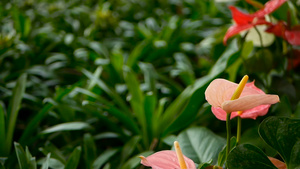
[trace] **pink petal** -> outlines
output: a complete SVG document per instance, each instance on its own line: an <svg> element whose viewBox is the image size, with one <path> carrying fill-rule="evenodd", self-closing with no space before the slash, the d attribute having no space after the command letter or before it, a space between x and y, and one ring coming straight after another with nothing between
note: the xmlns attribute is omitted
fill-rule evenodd
<svg viewBox="0 0 300 169"><path fill-rule="evenodd" d="M283 162L279 160L272 157L268 157L271 162L279 169L287 169L286 164Z"/></svg>
<svg viewBox="0 0 300 169"><path fill-rule="evenodd" d="M261 94L258 94L254 95L250 95L242 97L239 98L235 100L231 100L223 102L222 107L223 110L227 112L242 111L248 110L256 107L261 105L265 105L274 104L278 102L279 102L279 97L276 95L269 95Z"/></svg>
<svg viewBox="0 0 300 169"><path fill-rule="evenodd" d="M241 110L238 104L238 109L233 111L231 114L231 118L238 116L242 118L248 118L255 119L259 116L263 116L267 113L271 103L272 104L278 102L279 100L278 96L274 95L267 95L260 89L255 86L254 82L247 83L239 99L242 100L235 100L235 103L242 104L244 110L246 105L248 109L243 111L241 115L236 112ZM224 79L216 79L210 83L205 92L205 96L208 103L212 105L211 109L214 115L219 119L225 121L227 115L226 111L221 108L222 104L226 102L230 101L232 95L237 88L238 84L229 81ZM248 105L243 102L248 101L255 102ZM232 111L227 109L226 109L228 111ZM261 100L254 100L259 99ZM228 105L231 106L233 105Z"/></svg>
<svg viewBox="0 0 300 169"><path fill-rule="evenodd" d="M264 16L269 14L273 12L277 9L284 3L287 1L285 0L272 0L268 1L264 6L266 6L262 9L258 11L253 14L250 14L254 17L264 17Z"/></svg>
<svg viewBox="0 0 300 169"><path fill-rule="evenodd" d="M234 83L224 79L215 79L210 83L205 92L205 96L208 103L214 107L221 107L222 103L231 99L231 97L236 89L238 85L237 83ZM247 83L240 97L253 94L264 94L264 92L256 87L255 88L254 82L250 82L252 83Z"/></svg>
<svg viewBox="0 0 300 169"><path fill-rule="evenodd" d="M165 151L160 151L153 154L145 158L146 157L141 157L141 164L145 165L146 166L151 167L154 169L180 169L180 167L177 156L175 151L167 150L163 150ZM184 157L185 161L188 169L196 169L195 163L190 159L185 156Z"/></svg>
<svg viewBox="0 0 300 169"><path fill-rule="evenodd" d="M237 84L224 79L215 79L210 83L205 92L205 95L206 99L210 105L211 104L214 107L221 107L222 103L225 101L231 99L226 95L232 95L237 86ZM229 90L233 92L232 93L230 92L228 93Z"/></svg>

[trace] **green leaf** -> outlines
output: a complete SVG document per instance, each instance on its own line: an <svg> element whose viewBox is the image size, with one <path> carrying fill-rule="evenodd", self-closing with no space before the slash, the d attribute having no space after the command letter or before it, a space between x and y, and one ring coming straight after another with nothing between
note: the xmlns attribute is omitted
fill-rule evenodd
<svg viewBox="0 0 300 169"><path fill-rule="evenodd" d="M87 169L91 168L91 166L96 157L96 149L97 151L96 146L94 140L94 139L91 134L87 133L84 136L83 140L84 144L84 158L86 166Z"/></svg>
<svg viewBox="0 0 300 169"><path fill-rule="evenodd" d="M252 168L259 169L277 169L263 152L263 151L256 147L250 144L243 144L234 148L229 154L227 160L227 164L228 168L233 169L254 169Z"/></svg>
<svg viewBox="0 0 300 169"><path fill-rule="evenodd" d="M182 132L178 135L177 140L179 143L181 147L182 151L184 155L190 158L196 163L201 163L208 162L213 159L212 164L216 164L217 162L218 155L219 153L225 145L226 144L226 140L222 137L218 136L208 129L203 127L192 127Z"/></svg>
<svg viewBox="0 0 300 169"><path fill-rule="evenodd" d="M135 74L128 66L124 66L123 68L124 74L124 79L128 88L130 96L131 96L130 100L130 104L135 114L142 129L142 134L144 143L147 147L149 144L149 134L147 130L147 125L144 108L144 101L145 97L142 91L141 91L139 82Z"/></svg>
<svg viewBox="0 0 300 169"><path fill-rule="evenodd" d="M100 67L99 66L94 74L85 69L83 69L81 70L83 74L89 78L92 82L97 84L102 90L116 102L117 102L118 106L120 106L124 112L124 113L128 113L129 112L128 108L126 104L120 96L113 90L108 86L98 77L96 77L98 73L96 72L99 71Z"/></svg>
<svg viewBox="0 0 300 169"><path fill-rule="evenodd" d="M81 147L79 146L77 147L76 147L74 151L71 154L67 162L66 161L65 169L73 169L77 168L77 167L79 163L81 152Z"/></svg>
<svg viewBox="0 0 300 169"><path fill-rule="evenodd" d="M16 122L18 115L19 110L21 105L21 101L25 92L26 84L27 74L22 74L18 79L15 87L14 87L12 96L9 104L7 114L8 112L7 126L8 124L5 146L6 144L6 150L4 154L8 154L10 152L13 136Z"/></svg>
<svg viewBox="0 0 300 169"><path fill-rule="evenodd" d="M30 122L26 127L26 128L21 137L19 141L22 144L28 144L34 139L29 139L33 133L36 129L38 125L44 118L47 113L53 108L53 104L51 103L47 103L30 121ZM77 84L76 84L64 89L57 90L55 99L58 103L59 102L75 88Z"/></svg>
<svg viewBox="0 0 300 169"><path fill-rule="evenodd" d="M48 169L49 168L49 164L51 153L48 153L47 156L43 162L42 165L41 169Z"/></svg>
<svg viewBox="0 0 300 169"><path fill-rule="evenodd" d="M1 162L0 165L0 169L5 169L5 168Z"/></svg>
<svg viewBox="0 0 300 169"><path fill-rule="evenodd" d="M6 154L4 154L6 146L5 144L6 134L6 129L5 124L6 126L5 119L5 111L2 102L0 102L0 134L1 132L0 137L0 156L4 156Z"/></svg>
<svg viewBox="0 0 300 169"><path fill-rule="evenodd" d="M133 50L129 56L127 61L127 65L131 68L134 66L139 58L142 57L148 53L146 52L149 52L152 46L152 39L146 39L144 40L137 45L136 46Z"/></svg>
<svg viewBox="0 0 300 169"><path fill-rule="evenodd" d="M101 155L96 158L96 159L93 163L93 167L91 168L96 169L100 169L102 166L103 165L114 155L118 152L118 149L110 149L105 151L101 154Z"/></svg>
<svg viewBox="0 0 300 169"><path fill-rule="evenodd" d="M60 161L56 159L52 158L50 158L49 161L49 166L50 168L61 169L65 169L65 168L64 164Z"/></svg>
<svg viewBox="0 0 300 169"><path fill-rule="evenodd" d="M187 126L193 122L200 108L205 100L203 93L210 82L222 73L227 67L228 60L236 53L240 50L237 46L237 41L233 40L222 55L215 64L212 68L207 76L202 77L196 81L193 85L188 86L172 103L166 110L163 117L161 121L160 129L163 133L163 136L165 136L169 133L179 130Z"/></svg>
<svg viewBox="0 0 300 169"><path fill-rule="evenodd" d="M36 169L37 167L36 161L35 157L32 157L31 153L30 153L28 148L27 145L25 151L26 155L26 159L27 157L29 167L33 169Z"/></svg>
<svg viewBox="0 0 300 169"><path fill-rule="evenodd" d="M152 92L148 92L145 96L144 107L145 116L147 129L147 133L149 134L149 140L152 140L153 134L153 121L159 119L153 119L153 115L155 112L156 103L157 103L156 97Z"/></svg>
<svg viewBox="0 0 300 169"><path fill-rule="evenodd" d="M121 161L120 165L121 164L129 157L130 157L130 156L136 148L138 144L138 143L141 139L141 137L139 136L135 136L131 138L123 147L121 154Z"/></svg>
<svg viewBox="0 0 300 169"><path fill-rule="evenodd" d="M82 122L69 122L67 123L63 123L50 127L47 129L41 132L43 134L47 134L55 132L68 131L79 130L83 130L88 128L92 128L88 123Z"/></svg>
<svg viewBox="0 0 300 169"><path fill-rule="evenodd" d="M211 166L212 160L209 161L204 163L198 164L200 165L196 168L199 169L205 169L210 166Z"/></svg>
<svg viewBox="0 0 300 169"><path fill-rule="evenodd" d="M300 167L300 155L299 150L300 139L299 141L300 135L300 120L298 119L291 119L283 117L269 117L262 122L259 127L259 133L260 135L266 143L276 150L281 156L287 165L288 168L291 168Z"/></svg>
<svg viewBox="0 0 300 169"><path fill-rule="evenodd" d="M59 167L60 166L62 165L58 164L59 163L55 161L59 161L63 166L66 163L63 153L53 144L51 142L47 141L44 147L40 147L39 150L45 155L49 155L47 154L51 153L51 157L49 162L49 166L53 168L52 165L52 164L56 165L57 163ZM55 159L54 161L52 160Z"/></svg>
<svg viewBox="0 0 300 169"><path fill-rule="evenodd" d="M20 144L15 142L14 145L15 143L15 149L18 160L18 161L20 168L21 169L27 169L28 166L27 163L26 155L24 150Z"/></svg>
<svg viewBox="0 0 300 169"><path fill-rule="evenodd" d="M220 153L219 152L218 161L218 166L223 166L225 162L227 157L226 154L226 147L227 147L226 145ZM230 150L231 150L237 145L236 138L237 137L232 137L230 141Z"/></svg>
<svg viewBox="0 0 300 169"><path fill-rule="evenodd" d="M24 151L24 150L20 144L15 142L14 145L15 145L15 149L17 156L20 168L21 169L36 169L37 165L36 167L36 161L34 156L33 158L29 151L27 147L26 146L26 151Z"/></svg>

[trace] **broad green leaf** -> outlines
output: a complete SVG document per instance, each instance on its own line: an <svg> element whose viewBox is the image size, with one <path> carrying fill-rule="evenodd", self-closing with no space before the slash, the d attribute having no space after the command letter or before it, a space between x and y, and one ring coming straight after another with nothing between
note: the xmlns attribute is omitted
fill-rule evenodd
<svg viewBox="0 0 300 169"><path fill-rule="evenodd" d="M250 144L243 144L234 148L229 154L227 160L227 164L228 168L233 169L254 169L252 168L259 169L277 169L263 152L263 151L256 147Z"/></svg>
<svg viewBox="0 0 300 169"><path fill-rule="evenodd" d="M200 165L196 168L199 169L209 169L207 167L211 166L212 160L209 161L204 163L198 164Z"/></svg>
<svg viewBox="0 0 300 169"><path fill-rule="evenodd" d="M13 136L17 118L18 117L18 113L20 108L22 99L25 92L26 84L27 74L22 74L18 79L16 85L13 90L13 93L9 104L7 114L8 112L7 118L8 116L7 124L6 141L5 145L6 149L5 154L7 154L10 152Z"/></svg>
<svg viewBox="0 0 300 169"><path fill-rule="evenodd" d="M118 149L110 149L105 151L101 154L101 155L96 158L96 159L93 163L93 167L91 168L96 169L100 169L102 166L103 165L114 155L118 152Z"/></svg>
<svg viewBox="0 0 300 169"><path fill-rule="evenodd" d="M47 134L55 132L67 131L78 130L82 130L90 128L92 128L88 123L82 122L67 122L69 123L64 123L60 124L50 127L47 129L41 132L43 134Z"/></svg>
<svg viewBox="0 0 300 169"><path fill-rule="evenodd" d="M84 145L84 157L86 168L91 168L92 164L96 157L96 149L97 151L93 136L91 134L87 133L84 136L83 140L84 144L83 147Z"/></svg>
<svg viewBox="0 0 300 169"><path fill-rule="evenodd" d="M208 162L213 159L212 164L216 164L217 162L219 152L220 152L226 143L225 139L219 136L218 136L208 129L203 127L192 127L182 132L178 135L177 140L179 143L181 148L184 155L190 158L196 163L203 163Z"/></svg>
<svg viewBox="0 0 300 169"><path fill-rule="evenodd" d="M76 147L74 151L71 154L69 158L66 163L65 168L66 169L73 169L77 168L77 167L79 163L81 152L81 147L79 146L77 147Z"/></svg>
<svg viewBox="0 0 300 169"><path fill-rule="evenodd" d="M120 169L129 169L137 167L140 163L141 159L140 161L139 155L140 157L141 155L146 157L152 154L154 152L152 151L145 151L147 152L143 152L138 155L131 158L122 165Z"/></svg>
<svg viewBox="0 0 300 169"><path fill-rule="evenodd" d="M259 127L259 133L260 135L266 143L276 150L281 156L287 165L288 168L300 167L300 157L299 148L300 140L299 142L300 134L300 120L298 119L291 119L283 117L269 117L262 122Z"/></svg>

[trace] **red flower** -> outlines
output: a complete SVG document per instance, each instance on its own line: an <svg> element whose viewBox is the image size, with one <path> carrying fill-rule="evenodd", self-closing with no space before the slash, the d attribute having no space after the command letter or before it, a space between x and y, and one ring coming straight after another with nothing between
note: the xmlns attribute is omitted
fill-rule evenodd
<svg viewBox="0 0 300 169"><path fill-rule="evenodd" d="M267 22L264 17L269 14L271 13L281 6L287 0L271 0L265 4L264 8L252 14L247 14L240 11L235 7L233 6L228 6L231 11L233 19L236 24L230 27L227 31L224 37L223 42L225 45L229 38L241 32L242 31L247 30L257 25L268 24L266 25L271 25L271 23Z"/></svg>
<svg viewBox="0 0 300 169"><path fill-rule="evenodd" d="M300 30L294 29L289 30L288 27L285 22L281 21L276 24L271 25L266 31L266 32L273 33L277 36L281 37L286 40L291 44L294 45L300 45ZM296 25L295 27L297 27Z"/></svg>

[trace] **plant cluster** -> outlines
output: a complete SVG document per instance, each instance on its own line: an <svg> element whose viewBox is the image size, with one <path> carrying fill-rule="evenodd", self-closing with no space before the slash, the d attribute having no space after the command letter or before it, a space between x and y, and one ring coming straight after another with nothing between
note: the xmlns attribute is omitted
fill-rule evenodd
<svg viewBox="0 0 300 169"><path fill-rule="evenodd" d="M74 0L16 0L12 1L2 0L0 6L0 169L19 168L23 169L48 168L62 169L85 168L125 169L144 168L139 162L151 167L156 162L155 154L159 154L160 161L166 157L180 161L174 167L189 161L186 165L199 168L224 167L233 168L277 168L276 158L284 162L284 166L290 169L299 167L299 148L300 88L300 77L298 73L300 65L299 32L299 3L292 0L235 1L205 0L166 1L162 0L88 0L84 1ZM245 84L244 90L240 89L241 96L229 101L238 84L231 83L242 78L247 73L252 83ZM210 87L214 90L224 86L224 90L210 96L205 95ZM211 103L209 96L213 100L225 91L225 100ZM212 86L220 77L222 83ZM237 137L231 136L237 129ZM261 96L252 96L253 92ZM160 153L164 149L168 154ZM177 155L171 148L177 150ZM226 86L232 87L229 91Z"/></svg>

